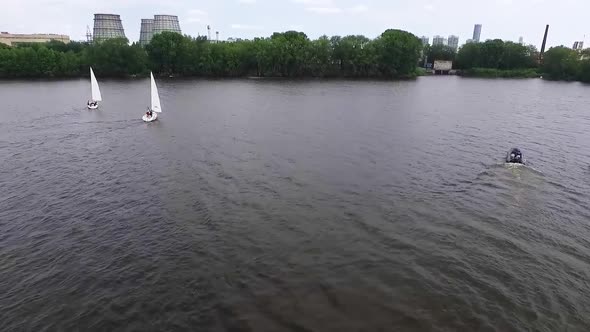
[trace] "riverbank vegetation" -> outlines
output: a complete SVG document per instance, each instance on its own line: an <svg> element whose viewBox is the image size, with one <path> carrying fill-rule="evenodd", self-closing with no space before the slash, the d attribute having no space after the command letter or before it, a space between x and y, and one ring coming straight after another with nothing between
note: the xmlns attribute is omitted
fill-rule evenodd
<svg viewBox="0 0 590 332"><path fill-rule="evenodd" d="M545 52L542 65L538 65L539 53L533 45L526 46L511 42L505 42L501 40L489 40L482 43L473 43L467 44L460 48L455 57L455 66L464 76L494 78L492 77L511 78L530 78L542 76L547 79L556 80L578 80L584 82L590 82L590 50L585 50L581 52L561 46L552 48Z"/></svg>
<svg viewBox="0 0 590 332"><path fill-rule="evenodd" d="M546 52L544 56L544 62L541 69L547 79L556 80L562 80L571 81L576 80L584 82L590 82L590 48L580 52L561 46L559 47L555 47Z"/></svg>
<svg viewBox="0 0 590 332"><path fill-rule="evenodd" d="M537 68L514 69L506 70L497 69L489 68L471 68L469 69L463 70L460 72L461 76L469 77L492 78L535 78L541 76Z"/></svg>
<svg viewBox="0 0 590 332"><path fill-rule="evenodd" d="M543 65L538 64L539 53L535 47L499 40L465 44L457 51L447 46L422 45L417 37L410 33L400 30L387 30L377 38L370 39L361 35L322 37L311 41L303 32L290 31L275 34L269 37L217 43L169 32L157 34L145 48L135 43L130 45L126 39L112 39L90 44L77 42L65 44L60 42L22 44L12 47L0 44L0 78L77 77L86 77L90 65L100 77L127 77L137 75L147 75L151 70L157 75L195 77L276 77L299 78L309 77L360 78L409 78L425 74L424 70L416 69L436 60L451 60L461 75L475 77L542 77L555 80L578 80L590 83L590 50L579 52L563 47L553 47L545 53Z"/></svg>
<svg viewBox="0 0 590 332"><path fill-rule="evenodd" d="M92 44L51 42L44 44L28 44L0 48L0 77L7 78L32 77L65 77L86 76L89 66L93 67L97 75L119 77L145 74L151 70L158 75L217 77L243 77L247 76L270 77L314 77L403 78L416 76L416 66L422 46L418 38L412 34L401 30L387 30L374 40L363 36L327 37L311 40L302 32L291 31L273 34L270 38L217 43L169 32L157 34L144 49L136 44L129 45L126 39L112 39Z"/></svg>
<svg viewBox="0 0 590 332"><path fill-rule="evenodd" d="M525 73L529 72L528 69L537 68L537 60L539 57L539 53L533 45L526 46L508 41L506 42L498 39L486 41L482 43L469 43L460 48L455 58L455 67L465 72L480 73L484 75L512 71Z"/></svg>

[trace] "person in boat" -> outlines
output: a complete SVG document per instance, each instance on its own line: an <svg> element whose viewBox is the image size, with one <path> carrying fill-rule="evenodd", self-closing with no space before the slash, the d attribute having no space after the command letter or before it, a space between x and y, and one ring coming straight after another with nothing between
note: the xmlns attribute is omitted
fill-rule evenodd
<svg viewBox="0 0 590 332"><path fill-rule="evenodd" d="M148 106L147 109L146 116L150 118L152 117L152 111Z"/></svg>
<svg viewBox="0 0 590 332"><path fill-rule="evenodd" d="M514 148L510 150L507 155L506 160L507 163L513 163L524 164L524 160L523 156L521 152L518 148Z"/></svg>

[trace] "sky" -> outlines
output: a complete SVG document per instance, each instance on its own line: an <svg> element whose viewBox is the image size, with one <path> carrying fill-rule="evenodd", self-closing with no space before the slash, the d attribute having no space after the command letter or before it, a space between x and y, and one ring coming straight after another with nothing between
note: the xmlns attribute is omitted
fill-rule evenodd
<svg viewBox="0 0 590 332"><path fill-rule="evenodd" d="M93 13L109 13L121 15L127 37L132 41L139 40L140 18L151 18L155 14L178 15L183 33L195 36L207 34L207 25L211 25L213 37L215 31L220 31L220 39L266 37L275 32L291 30L303 31L311 38L322 36L361 34L373 39L389 28L406 30L418 36L441 36L459 35L461 45L472 36L473 24L483 24L481 39L499 39L517 41L521 35L525 42L540 47L546 23L550 24L548 46L566 45L570 48L575 40L584 40L586 34L590 39L590 25L587 18L590 14L590 1L586 0L445 0L402 1L398 0L212 0L206 1L182 0L0 0L0 30L12 33L49 33L68 34L72 40L85 40L86 26L93 27Z"/></svg>

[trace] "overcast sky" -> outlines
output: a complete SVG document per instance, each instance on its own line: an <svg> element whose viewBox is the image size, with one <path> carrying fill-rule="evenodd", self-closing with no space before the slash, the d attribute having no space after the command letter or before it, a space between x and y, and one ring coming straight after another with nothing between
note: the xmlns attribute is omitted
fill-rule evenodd
<svg viewBox="0 0 590 332"><path fill-rule="evenodd" d="M195 36L206 34L206 25L210 24L213 31L220 30L220 40L230 37L251 38L257 36L268 36L276 31L296 30L305 32L311 39L321 36L360 34L373 38L389 27L406 30L418 36L449 35L454 34L460 36L460 45L471 37L474 23L483 24L481 40L497 38L516 41L521 35L526 42L540 47L545 24L551 24L547 45L565 45L570 47L575 40L581 40L590 35L590 0L433 0L411 1L389 0L212 0L208 1L182 0L0 0L0 30L15 33L53 33L68 34L74 40L85 40L86 26L93 27L93 13L112 13L121 15L127 37L132 41L139 40L140 18L149 18L156 14L178 15L183 33Z"/></svg>

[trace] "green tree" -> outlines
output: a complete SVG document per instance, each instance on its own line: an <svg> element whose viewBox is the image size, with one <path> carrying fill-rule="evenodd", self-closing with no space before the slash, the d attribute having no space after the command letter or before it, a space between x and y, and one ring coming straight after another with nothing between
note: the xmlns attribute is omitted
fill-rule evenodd
<svg viewBox="0 0 590 332"><path fill-rule="evenodd" d="M487 41L483 43L470 43L466 44L459 49L456 58L456 68L463 69L483 68L490 69L508 70L532 68L536 66L536 60L538 57L538 52L534 46L525 46L511 42L507 42L498 39Z"/></svg>
<svg viewBox="0 0 590 332"><path fill-rule="evenodd" d="M420 40L414 35L408 32L400 30L390 29L384 32L376 41L377 60L379 68L383 76L390 78L410 76L415 75L416 71L416 67L419 58L422 45Z"/></svg>
<svg viewBox="0 0 590 332"><path fill-rule="evenodd" d="M456 56L456 52L453 48L446 45L435 45L430 47L429 47L427 55L429 62L433 62L436 60L454 61Z"/></svg>
<svg viewBox="0 0 590 332"><path fill-rule="evenodd" d="M586 59L581 61L579 65L578 80L579 80L586 83L590 83L590 59Z"/></svg>
<svg viewBox="0 0 590 332"><path fill-rule="evenodd" d="M573 80L580 76L578 73L580 68L579 55L576 51L562 46L554 47L545 52L542 70L549 79L558 80Z"/></svg>
<svg viewBox="0 0 590 332"><path fill-rule="evenodd" d="M455 67L461 69L468 69L482 67L482 49L478 43L469 43L462 46L459 50L456 57L456 62Z"/></svg>
<svg viewBox="0 0 590 332"><path fill-rule="evenodd" d="M182 64L191 58L188 52L190 39L175 32L164 32L154 35L150 42L146 47L147 52L153 68L156 73L169 75L172 74L183 74L182 69L187 68Z"/></svg>
<svg viewBox="0 0 590 332"><path fill-rule="evenodd" d="M130 46L126 38L114 38L95 43L84 49L82 60L83 60L83 67L92 66L94 70L104 76L124 77L129 75L140 74L146 71L147 58L144 50L136 44ZM81 71L86 73L86 70Z"/></svg>
<svg viewBox="0 0 590 332"><path fill-rule="evenodd" d="M308 63L308 73L312 76L318 77L323 76L332 76L331 63L331 52L330 41L327 36L323 36L316 40L311 41L310 45Z"/></svg>

